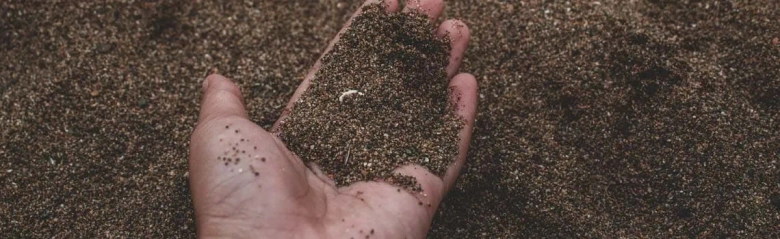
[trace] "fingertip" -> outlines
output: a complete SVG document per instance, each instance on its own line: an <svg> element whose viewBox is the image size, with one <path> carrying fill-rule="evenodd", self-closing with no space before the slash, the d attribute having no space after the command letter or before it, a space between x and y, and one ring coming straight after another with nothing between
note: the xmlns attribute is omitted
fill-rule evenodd
<svg viewBox="0 0 780 239"><path fill-rule="evenodd" d="M367 0L363 3L363 7L373 4L380 4L384 7L387 12L392 13L397 12L399 9L399 5L398 0ZM361 8L357 10L356 15L362 12L362 6Z"/></svg>
<svg viewBox="0 0 780 239"><path fill-rule="evenodd" d="M469 27L465 23L460 20L454 19L450 19L441 23L439 27L437 32L439 37L448 37L452 40L451 43L454 46L466 46L470 39L470 31Z"/></svg>
<svg viewBox="0 0 780 239"><path fill-rule="evenodd" d="M239 87L229 79L221 75L217 74L212 74L208 76L204 82L204 91L207 95L212 92L224 90L241 97L241 92Z"/></svg>
<svg viewBox="0 0 780 239"><path fill-rule="evenodd" d="M405 12L418 11L427 15L428 15L429 19L434 20L440 16L444 9L445 5L443 0L406 0L406 5L403 11Z"/></svg>
<svg viewBox="0 0 780 239"><path fill-rule="evenodd" d="M466 24L459 20L451 19L441 23L437 31L437 35L440 37L446 37L450 39L451 49L449 63L447 70L448 76L451 77L457 73L470 40L470 30Z"/></svg>
<svg viewBox="0 0 780 239"><path fill-rule="evenodd" d="M203 99L201 104L201 108L199 122L202 122L221 117L235 116L247 118L243 97L240 88L235 84L224 76L217 74L212 74L207 77L202 84L203 94Z"/></svg>
<svg viewBox="0 0 780 239"><path fill-rule="evenodd" d="M210 76L206 78L205 78L203 82L202 83L202 92L206 92L208 88L209 84L209 77L212 77Z"/></svg>
<svg viewBox="0 0 780 239"><path fill-rule="evenodd" d="M384 3L387 11L391 13L394 13L399 11L399 4L398 0L384 0Z"/></svg>

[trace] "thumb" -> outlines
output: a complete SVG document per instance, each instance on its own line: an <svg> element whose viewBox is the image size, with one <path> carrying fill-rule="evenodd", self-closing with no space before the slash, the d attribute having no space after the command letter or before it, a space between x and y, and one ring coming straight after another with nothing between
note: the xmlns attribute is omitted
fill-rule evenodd
<svg viewBox="0 0 780 239"><path fill-rule="evenodd" d="M223 76L216 74L212 74L205 79L202 89L204 94L199 117L199 125L212 120L225 117L231 117L233 116L248 119L241 92L238 86Z"/></svg>
<svg viewBox="0 0 780 239"><path fill-rule="evenodd" d="M455 113L462 119L464 124L459 135L460 136L459 149L455 162L449 167L443 179L445 188L445 193L451 189L459 175L462 167L465 163L476 118L478 102L478 84L474 76L466 73L455 75L450 82L451 92L450 97L454 107Z"/></svg>

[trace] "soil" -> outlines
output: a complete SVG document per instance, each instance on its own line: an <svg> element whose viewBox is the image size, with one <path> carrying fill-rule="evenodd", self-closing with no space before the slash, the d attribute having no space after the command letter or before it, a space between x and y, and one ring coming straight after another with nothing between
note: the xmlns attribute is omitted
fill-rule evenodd
<svg viewBox="0 0 780 239"><path fill-rule="evenodd" d="M780 32L780 3L772 0L746 1L737 0L681 1L645 0L631 1L538 1L450 0L444 16L465 21L473 36L461 70L478 76L480 108L467 165L435 218L430 238L617 237L743 237L776 238L780 228ZM194 237L195 232L186 172L188 138L197 119L200 81L210 72L220 72L241 85L252 117L262 126L270 128L306 72L360 1L157 1L62 2L0 1L0 151L0 234L15 237L144 237L167 238Z"/></svg>
<svg viewBox="0 0 780 239"><path fill-rule="evenodd" d="M317 163L325 174L332 175L338 185L343 186L356 182L392 177L394 169L409 164L419 164L442 177L458 152L458 135L463 123L455 117L448 96L448 79L445 69L449 62L449 42L434 35L435 29L425 14L413 13L387 14L382 4L373 4L365 7L363 13L355 19L329 53L323 57L322 64L311 85L297 102L292 112L281 128L281 137L288 147L306 162ZM399 185L409 189L418 188L415 180L401 180L409 184Z"/></svg>

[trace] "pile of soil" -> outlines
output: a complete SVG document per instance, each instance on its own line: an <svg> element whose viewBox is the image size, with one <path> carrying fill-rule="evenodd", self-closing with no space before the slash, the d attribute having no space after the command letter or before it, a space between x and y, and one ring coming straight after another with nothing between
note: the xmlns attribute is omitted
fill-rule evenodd
<svg viewBox="0 0 780 239"><path fill-rule="evenodd" d="M447 197L434 222L430 238L613 237L746 237L775 238L780 230L780 27L780 2L771 0L637 1L522 1L448 0L445 16L467 22L473 36L461 70L478 76L480 108L468 161L457 184ZM271 127L306 72L361 1L175 1L39 2L15 0L0 3L0 143L0 234L14 237L144 237L166 238L193 237L195 232L186 175L188 138L197 118L200 82L209 72L218 71L240 84L252 116L260 126Z"/></svg>
<svg viewBox="0 0 780 239"><path fill-rule="evenodd" d="M331 175L340 187L355 182L397 177L391 172L402 165L419 164L442 177L457 154L458 134L463 124L454 115L448 96L448 80L446 70L450 48L448 42L434 35L435 28L424 14L412 13L387 14L382 4L373 4L363 8L363 12L357 17L328 54L323 57L322 64L310 86L297 102L289 118L281 126L281 139L305 162L313 162L320 166L324 173ZM416 181L412 180L391 180L407 182L403 187L410 189L418 188Z"/></svg>
<svg viewBox="0 0 780 239"><path fill-rule="evenodd" d="M646 1L483 1L457 1L449 7L448 16L463 18L473 31L473 40L462 70L479 76L480 88L480 110L468 163L458 183L439 212L431 236L436 238L457 237L467 238L576 237L777 237L780 227L780 50L780 4L775 1Z"/></svg>

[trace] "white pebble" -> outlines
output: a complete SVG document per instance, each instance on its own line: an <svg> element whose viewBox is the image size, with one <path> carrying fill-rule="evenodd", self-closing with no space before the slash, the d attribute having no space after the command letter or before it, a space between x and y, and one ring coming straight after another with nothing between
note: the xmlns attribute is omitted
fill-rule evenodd
<svg viewBox="0 0 780 239"><path fill-rule="evenodd" d="M339 101L342 102L344 97L350 95L358 93L356 94L360 95L364 95L363 93L356 90L349 90L347 91L342 93L339 97Z"/></svg>

